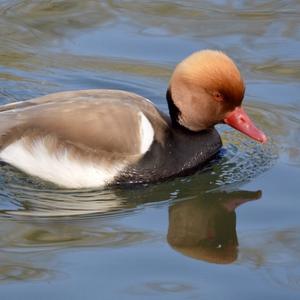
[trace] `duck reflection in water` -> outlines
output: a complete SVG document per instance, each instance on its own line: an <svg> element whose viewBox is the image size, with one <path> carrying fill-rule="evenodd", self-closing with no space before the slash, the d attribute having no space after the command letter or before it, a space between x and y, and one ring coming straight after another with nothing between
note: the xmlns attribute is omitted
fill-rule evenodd
<svg viewBox="0 0 300 300"><path fill-rule="evenodd" d="M106 200L106 206L98 204L94 208L99 212L90 216L91 206L80 199L76 208L79 216L74 217L74 207L75 199L66 196L55 201L54 197L45 202L45 198L38 201L28 196L27 209L16 211L2 211L4 217L0 219L2 237L0 244L2 251L0 255L0 281L5 282L36 280L42 280L56 278L65 272L56 265L58 258L53 250L70 251L79 247L120 248L155 239L155 235L149 231L133 228L115 223L115 218L103 218L105 213L113 213L117 219L122 218L122 213L126 215L135 207L139 207L148 202L159 194L135 190L136 202L132 203L131 193L127 194L127 200L116 192L114 200ZM236 230L236 216L235 209L240 205L249 201L258 199L262 196L260 191L236 191L232 192L220 192L200 193L196 198L173 202L169 208L169 224L167 236L167 240L173 249L187 256L212 263L226 264L236 260L238 252L238 240ZM50 216L52 211L52 218L37 218L43 216ZM18 223L13 217L18 217ZM8 220L7 215L12 216ZM101 199L105 202L102 194ZM69 214L66 207L70 209Z"/></svg>
<svg viewBox="0 0 300 300"><path fill-rule="evenodd" d="M204 197L199 198L176 203L169 207L169 225L167 239L172 248L185 255L193 258L202 260L213 263L225 264L231 263L237 259L238 251L238 240L236 230L236 214L235 209L240 205L249 201L256 200L261 197L261 191L236 191L228 193L226 192L214 193L209 193Z"/></svg>

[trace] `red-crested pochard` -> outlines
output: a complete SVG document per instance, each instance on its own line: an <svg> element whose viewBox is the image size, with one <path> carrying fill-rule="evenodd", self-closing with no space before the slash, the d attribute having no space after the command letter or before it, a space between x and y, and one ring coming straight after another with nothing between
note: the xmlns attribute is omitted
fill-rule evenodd
<svg viewBox="0 0 300 300"><path fill-rule="evenodd" d="M244 133L259 142L266 142L267 138L264 133L256 128L241 106L245 88L239 71L233 61L221 51L204 50L193 54L178 64L171 78L167 95L170 117L159 111L148 99L130 92L103 89L60 92L22 102L18 102L0 106L0 160L12 165L29 174L66 188L83 188L96 187L110 184L147 182L151 182L189 173L197 168L216 154L222 145L219 135L214 128L214 124L225 123Z"/></svg>

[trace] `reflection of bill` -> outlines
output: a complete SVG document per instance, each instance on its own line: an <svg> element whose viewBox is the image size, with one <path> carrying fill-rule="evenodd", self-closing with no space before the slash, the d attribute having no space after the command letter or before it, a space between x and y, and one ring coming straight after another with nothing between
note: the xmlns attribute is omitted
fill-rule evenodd
<svg viewBox="0 0 300 300"><path fill-rule="evenodd" d="M199 198L181 202L170 206L169 211L169 225L167 239L169 244L176 250L184 255L214 263L224 264L232 262L236 260L238 251L238 241L236 231L236 216L235 209L240 205L246 202L259 199L262 196L260 191L253 192L247 191L238 191L229 193L207 194L207 197Z"/></svg>

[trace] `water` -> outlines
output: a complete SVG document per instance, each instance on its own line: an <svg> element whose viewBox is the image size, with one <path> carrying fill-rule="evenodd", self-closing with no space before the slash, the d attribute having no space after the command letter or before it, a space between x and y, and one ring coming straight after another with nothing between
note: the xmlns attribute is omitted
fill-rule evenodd
<svg viewBox="0 0 300 300"><path fill-rule="evenodd" d="M166 111L165 92L172 69L183 58L194 51L205 48L222 49L236 60L246 80L247 88L245 100L246 109L255 121L271 138L267 145L259 145L225 126L219 126L224 146L218 157L202 171L190 176L158 184L121 188L86 190L63 190L30 177L5 164L0 167L0 294L1 299L148 299L298 299L300 292L300 205L299 201L300 155L300 21L300 1L237 1L231 0L191 1L78 1L0 0L0 103L26 99L56 91L91 88L117 88L135 92L151 99L161 110Z"/></svg>

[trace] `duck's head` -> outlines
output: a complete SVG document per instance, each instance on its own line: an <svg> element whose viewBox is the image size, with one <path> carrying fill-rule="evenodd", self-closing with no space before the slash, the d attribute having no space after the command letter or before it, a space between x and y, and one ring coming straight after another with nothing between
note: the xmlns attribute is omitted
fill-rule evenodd
<svg viewBox="0 0 300 300"><path fill-rule="evenodd" d="M171 78L167 96L172 120L174 124L180 125L190 130L195 132L207 129L219 123L225 123L242 132L255 140L263 143L267 141L267 137L261 130L257 129L249 117L241 106L245 91L245 87L243 79L235 63L223 52L210 50L204 50L195 53L188 57L180 63L176 67Z"/></svg>

